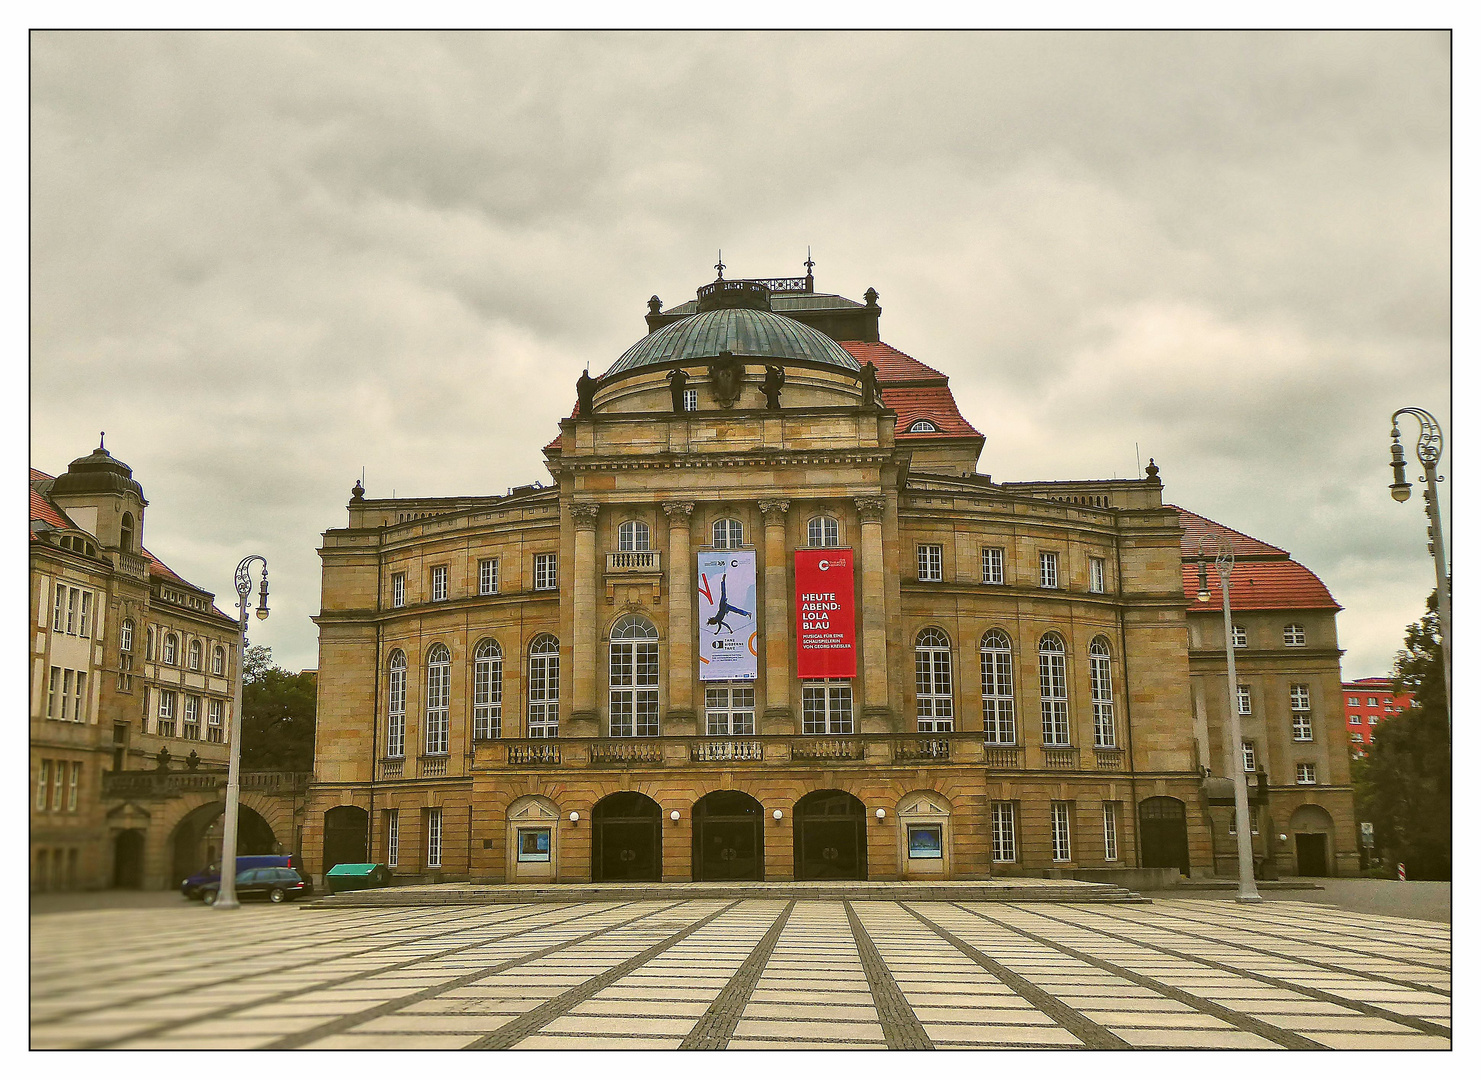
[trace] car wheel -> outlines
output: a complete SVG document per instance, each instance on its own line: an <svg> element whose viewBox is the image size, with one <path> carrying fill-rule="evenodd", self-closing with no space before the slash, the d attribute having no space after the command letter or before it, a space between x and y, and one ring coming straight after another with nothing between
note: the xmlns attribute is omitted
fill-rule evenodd
<svg viewBox="0 0 1481 1080"><path fill-rule="evenodd" d="M268 899L273 903L282 903L286 898L286 893L284 889L280 887L275 887L268 893Z"/></svg>
<svg viewBox="0 0 1481 1080"><path fill-rule="evenodd" d="M217 892L213 889L207 889L202 891L200 895L203 902L206 906L214 905L217 898Z"/></svg>

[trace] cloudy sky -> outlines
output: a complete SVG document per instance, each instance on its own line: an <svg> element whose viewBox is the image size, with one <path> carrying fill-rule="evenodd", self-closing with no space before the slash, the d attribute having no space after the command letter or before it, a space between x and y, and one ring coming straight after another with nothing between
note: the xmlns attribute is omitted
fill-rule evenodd
<svg viewBox="0 0 1481 1080"><path fill-rule="evenodd" d="M821 291L881 293L883 339L949 374L962 411L988 436L980 467L998 480L1129 477L1148 454L1160 465L1168 499L1285 548L1324 579L1339 601L1345 677L1382 674L1433 583L1418 498L1399 508L1387 495L1388 414L1404 404L1428 407L1449 428L1450 41L1440 33L1008 33L984 34L37 34L31 44L31 463L55 475L98 442L132 466L150 501L146 543L173 568L230 604L236 560L257 551L271 561L274 618L254 631L285 667L315 667L321 531L346 524L345 502L363 467L370 497L487 494L548 477L541 454L585 364L599 373L643 334L647 297L678 303L711 277L718 247L733 278L798 273L810 243Z"/></svg>

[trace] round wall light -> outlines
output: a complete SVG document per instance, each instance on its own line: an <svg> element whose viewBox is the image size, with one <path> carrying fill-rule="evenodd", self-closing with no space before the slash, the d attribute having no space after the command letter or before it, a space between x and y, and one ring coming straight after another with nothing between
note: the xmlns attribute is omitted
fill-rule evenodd
<svg viewBox="0 0 1481 1080"><path fill-rule="evenodd" d="M780 822L783 818L783 811L780 809L776 809L772 812L772 816L775 821Z"/></svg>
<svg viewBox="0 0 1481 1080"><path fill-rule="evenodd" d="M1286 833L1282 833L1279 837L1281 842L1286 842L1288 838Z"/></svg>
<svg viewBox="0 0 1481 1080"><path fill-rule="evenodd" d="M876 819L882 822L886 816L886 811L882 808L878 808L875 812Z"/></svg>
<svg viewBox="0 0 1481 1080"><path fill-rule="evenodd" d="M576 811L572 811L569 816L569 819L572 824L575 824L579 821L580 817L579 813Z"/></svg>
<svg viewBox="0 0 1481 1080"><path fill-rule="evenodd" d="M670 820L677 823L680 819L680 812L677 810L673 810L670 814Z"/></svg>

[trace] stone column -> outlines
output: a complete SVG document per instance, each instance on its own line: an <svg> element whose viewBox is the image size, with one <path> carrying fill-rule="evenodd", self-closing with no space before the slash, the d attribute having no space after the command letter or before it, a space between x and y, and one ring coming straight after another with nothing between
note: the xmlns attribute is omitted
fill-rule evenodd
<svg viewBox="0 0 1481 1080"><path fill-rule="evenodd" d="M572 577L574 583L571 662L571 670L567 676L572 685L572 712L568 723L561 724L561 735L573 737L594 737L598 735L597 685L599 668L597 655L598 587L604 568L598 565L596 534L599 505L591 502L579 502L571 504L571 514L575 529L574 562Z"/></svg>
<svg viewBox="0 0 1481 1080"><path fill-rule="evenodd" d="M690 540L690 518L695 506L692 502L664 502L663 509L669 520L668 569L669 595L668 620L668 704L663 731L665 735L692 735L696 733L694 694L694 647L691 608L693 597Z"/></svg>
<svg viewBox="0 0 1481 1080"><path fill-rule="evenodd" d="M758 503L764 519L764 580L765 614L764 631L766 676L765 681L765 707L762 717L762 734L794 734L794 719L790 701L791 673L789 653L791 626L791 607L787 584L786 522L787 500L762 500Z"/></svg>
<svg viewBox="0 0 1481 1080"><path fill-rule="evenodd" d="M854 499L859 514L861 537L861 572L862 590L859 598L862 617L861 653L863 704L861 711L862 729L865 734L884 733L892 729L889 690L882 525L886 502L882 496L865 496Z"/></svg>

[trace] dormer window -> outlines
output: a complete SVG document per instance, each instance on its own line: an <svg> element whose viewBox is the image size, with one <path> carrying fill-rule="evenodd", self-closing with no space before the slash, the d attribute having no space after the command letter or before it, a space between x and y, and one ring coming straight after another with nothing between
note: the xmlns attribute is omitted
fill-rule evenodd
<svg viewBox="0 0 1481 1080"><path fill-rule="evenodd" d="M923 419L912 422L908 429L908 433L935 433L940 430L932 421Z"/></svg>

